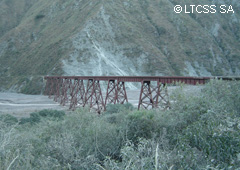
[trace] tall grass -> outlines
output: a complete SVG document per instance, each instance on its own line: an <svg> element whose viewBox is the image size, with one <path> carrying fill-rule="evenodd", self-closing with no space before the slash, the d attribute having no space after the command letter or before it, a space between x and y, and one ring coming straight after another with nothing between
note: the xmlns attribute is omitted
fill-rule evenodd
<svg viewBox="0 0 240 170"><path fill-rule="evenodd" d="M147 111L143 110L137 111L130 105L109 105L106 112L101 115L91 113L86 109L81 109L67 115L61 112L57 111L46 110L31 114L30 118L18 120L8 115L0 116L0 169L100 169L98 170L109 169L151 169L155 170L164 169L235 169L240 167L240 94L240 82L227 82L214 80L205 86L202 91L198 96L189 96L182 92L181 89L175 91L171 97L173 101L172 108L166 111L154 110Z"/></svg>

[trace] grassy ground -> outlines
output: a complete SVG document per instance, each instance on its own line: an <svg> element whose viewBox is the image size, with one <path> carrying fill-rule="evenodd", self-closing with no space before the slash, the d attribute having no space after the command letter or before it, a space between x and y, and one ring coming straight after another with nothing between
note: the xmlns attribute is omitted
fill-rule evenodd
<svg viewBox="0 0 240 170"><path fill-rule="evenodd" d="M97 169L101 170L120 169L229 169L238 169L240 165L240 82L211 81L202 91L201 95L197 96L190 96L186 95L179 89L175 91L172 100L176 101L170 110L165 111L153 110L148 111L144 110L137 111L130 104L122 105L109 105L106 112L101 115L89 112L87 108L79 110L67 115L63 111L45 110L36 113L32 113L29 118L24 118L19 120L9 115L4 115L0 117L0 169Z"/></svg>

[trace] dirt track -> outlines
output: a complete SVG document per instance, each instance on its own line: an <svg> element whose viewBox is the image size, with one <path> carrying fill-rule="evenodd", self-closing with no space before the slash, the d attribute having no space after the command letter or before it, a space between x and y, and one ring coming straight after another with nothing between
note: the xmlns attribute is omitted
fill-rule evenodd
<svg viewBox="0 0 240 170"><path fill-rule="evenodd" d="M30 113L41 110L45 109L68 110L68 106L64 107L55 102L51 99L50 100L47 96L39 95L28 95L16 93L0 93L0 114L11 114L17 117L24 117L29 116ZM133 104L136 108L137 107L139 98L139 94L140 90L128 90L127 93L129 103ZM184 86L183 91L190 94L191 95L195 94L194 95L198 94L201 90L203 86ZM174 90L175 89L180 87L173 86L175 87L168 87L169 94L171 94Z"/></svg>

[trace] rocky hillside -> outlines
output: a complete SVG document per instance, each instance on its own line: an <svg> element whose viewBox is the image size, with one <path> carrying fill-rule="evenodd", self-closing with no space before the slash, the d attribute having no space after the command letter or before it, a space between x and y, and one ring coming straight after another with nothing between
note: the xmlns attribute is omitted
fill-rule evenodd
<svg viewBox="0 0 240 170"><path fill-rule="evenodd" d="M236 0L212 0L192 0L188 2L177 0L65 0L0 0L0 86L2 90L8 89L36 93L36 89L42 89L42 76L49 75L145 75L213 76L240 75L240 2ZM195 11L188 13L192 4L197 5L216 5L216 13L203 13L199 14ZM220 13L219 5L232 5L234 12ZM178 14L173 11L176 4L189 7L186 11Z"/></svg>

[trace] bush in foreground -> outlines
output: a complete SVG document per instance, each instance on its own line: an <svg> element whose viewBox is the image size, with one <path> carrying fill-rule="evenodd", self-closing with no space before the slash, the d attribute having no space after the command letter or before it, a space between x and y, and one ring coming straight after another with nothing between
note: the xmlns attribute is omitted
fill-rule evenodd
<svg viewBox="0 0 240 170"><path fill-rule="evenodd" d="M21 118L20 120L20 124L30 123L31 124L39 123L40 122L42 118L47 119L58 120L62 120L65 114L64 111L52 110L42 110L42 111L31 113L29 118Z"/></svg>
<svg viewBox="0 0 240 170"><path fill-rule="evenodd" d="M67 115L63 113L57 115L58 111L42 111L31 115L29 120L35 123L9 123L1 118L0 125L0 169L97 169L101 170L106 169L215 169L236 169L240 167L240 118L239 111L240 95L239 91L240 83L236 82L212 81L205 86L202 92L199 96L187 96L180 90L175 92L171 99L176 101L172 104L172 109L165 111L153 110L149 111L143 110L138 111L126 108L126 106L110 106L106 114L98 115L90 112L86 109L79 110Z"/></svg>
<svg viewBox="0 0 240 170"><path fill-rule="evenodd" d="M17 123L18 121L19 120L15 117L11 115L7 114L3 115L0 115L0 121L6 124L7 125L13 125Z"/></svg>

